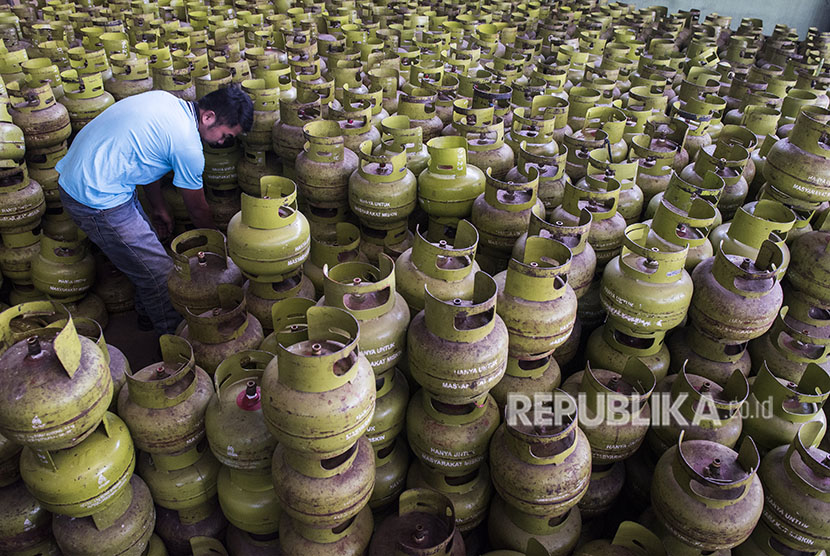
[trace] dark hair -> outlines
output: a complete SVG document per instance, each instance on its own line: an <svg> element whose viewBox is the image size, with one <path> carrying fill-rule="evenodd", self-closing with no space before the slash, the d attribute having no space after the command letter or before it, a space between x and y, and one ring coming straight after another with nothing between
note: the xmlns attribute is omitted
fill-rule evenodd
<svg viewBox="0 0 830 556"><path fill-rule="evenodd" d="M218 123L232 127L237 125L241 126L244 132L249 132L253 124L253 103L249 95L236 86L232 86L209 93L197 101L200 111L212 110L216 115Z"/></svg>

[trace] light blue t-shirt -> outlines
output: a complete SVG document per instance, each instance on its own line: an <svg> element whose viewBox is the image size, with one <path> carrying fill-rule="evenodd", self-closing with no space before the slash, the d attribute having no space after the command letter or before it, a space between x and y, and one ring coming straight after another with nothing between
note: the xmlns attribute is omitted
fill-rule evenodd
<svg viewBox="0 0 830 556"><path fill-rule="evenodd" d="M205 163L202 145L192 104L163 91L150 91L118 101L80 130L65 156L56 165L61 187L75 200L93 208L104 209L115 207L130 200L137 185L147 185L157 180L170 171L174 171L173 185L187 189L198 189L202 187L202 175Z"/></svg>

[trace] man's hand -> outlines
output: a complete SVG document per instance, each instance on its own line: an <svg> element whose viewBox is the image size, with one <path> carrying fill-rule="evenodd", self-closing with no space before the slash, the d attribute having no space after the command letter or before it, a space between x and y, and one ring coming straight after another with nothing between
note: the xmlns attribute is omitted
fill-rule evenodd
<svg viewBox="0 0 830 556"><path fill-rule="evenodd" d="M180 188L178 190L181 195L190 217L191 221L195 228L203 228L216 229L216 225L213 219L209 206L206 201L203 189L195 189L195 190Z"/></svg>
<svg viewBox="0 0 830 556"><path fill-rule="evenodd" d="M172 236L174 226L174 222L172 216L166 206L159 207L153 207L153 213L151 219L157 234L161 242L164 243Z"/></svg>

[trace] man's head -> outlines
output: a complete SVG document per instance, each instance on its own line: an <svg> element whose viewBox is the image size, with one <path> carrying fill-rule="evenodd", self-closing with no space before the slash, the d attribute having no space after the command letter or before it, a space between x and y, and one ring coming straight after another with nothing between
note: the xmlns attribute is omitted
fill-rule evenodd
<svg viewBox="0 0 830 556"><path fill-rule="evenodd" d="M198 101L199 113L199 132L203 141L211 145L221 145L226 144L241 133L249 131L253 124L253 103L249 96L236 85L208 93Z"/></svg>

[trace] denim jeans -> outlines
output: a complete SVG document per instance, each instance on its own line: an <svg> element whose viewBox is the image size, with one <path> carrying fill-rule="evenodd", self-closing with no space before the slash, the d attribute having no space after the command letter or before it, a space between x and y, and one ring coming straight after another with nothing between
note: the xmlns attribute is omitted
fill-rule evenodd
<svg viewBox="0 0 830 556"><path fill-rule="evenodd" d="M76 201L60 188L60 198L64 208L79 227L98 246L117 268L131 280L136 290L136 312L149 317L157 334L173 334L182 317L172 306L167 287L167 279L174 263L164 249L140 204L135 191L131 200L121 205L108 209L94 209Z"/></svg>

